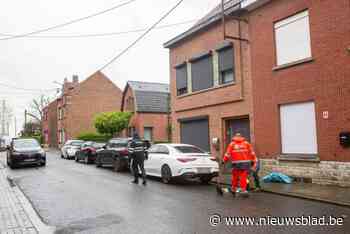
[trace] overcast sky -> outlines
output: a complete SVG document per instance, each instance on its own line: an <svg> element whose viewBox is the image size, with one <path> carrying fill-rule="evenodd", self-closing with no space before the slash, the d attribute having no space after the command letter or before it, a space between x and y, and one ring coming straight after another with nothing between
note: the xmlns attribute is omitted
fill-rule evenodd
<svg viewBox="0 0 350 234"><path fill-rule="evenodd" d="M85 79L128 45L140 35L140 32L114 36L91 38L19 38L0 42L0 83L27 89L52 89L61 87L53 81L62 82L64 78L77 74L80 80ZM97 1L75 0L36 0L32 1L14 0L4 0L1 5L0 14L0 34L21 34L62 23L106 9L129 0L101 0ZM189 23L179 26L155 30L126 54L103 71L106 75L123 90L126 80L138 80L158 82L169 82L169 65L168 50L163 48L163 43L189 28L193 23ZM105 14L71 25L62 28L39 34L36 36L54 36L105 33L131 30L148 27L173 6L179 0L138 0L128 5ZM177 23L185 21L198 19L207 13L218 4L221 0L186 0L160 25ZM23 125L24 117L24 110L29 104L32 98L39 96L41 92L13 89L0 86L0 99L5 99L12 108L17 119L17 126L18 132ZM56 91L47 91L46 95L54 96ZM14 133L14 121L12 121L11 132Z"/></svg>

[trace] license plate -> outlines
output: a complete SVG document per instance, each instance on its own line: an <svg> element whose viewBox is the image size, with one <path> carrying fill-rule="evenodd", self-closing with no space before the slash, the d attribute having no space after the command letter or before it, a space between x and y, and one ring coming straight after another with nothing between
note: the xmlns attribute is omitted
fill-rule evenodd
<svg viewBox="0 0 350 234"><path fill-rule="evenodd" d="M197 169L198 173L202 174L206 173L210 173L210 168L199 168Z"/></svg>
<svg viewBox="0 0 350 234"><path fill-rule="evenodd" d="M26 159L23 161L30 162L35 161L37 159Z"/></svg>

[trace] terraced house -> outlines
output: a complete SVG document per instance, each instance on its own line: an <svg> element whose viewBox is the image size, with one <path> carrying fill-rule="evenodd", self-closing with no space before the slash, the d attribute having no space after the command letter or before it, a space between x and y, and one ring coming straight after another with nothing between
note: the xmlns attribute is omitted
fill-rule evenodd
<svg viewBox="0 0 350 234"><path fill-rule="evenodd" d="M165 47L170 49L170 86L171 92L173 141L192 144L196 145L220 158L234 133L239 132L248 139L254 141L252 98L252 89L250 69L250 55L248 43L244 41L234 40L228 40L223 37L221 14L221 6L218 6L186 32L165 43ZM248 28L246 23L231 19L227 21L227 33L244 38L248 38ZM226 13L230 13L238 9L234 0L225 5Z"/></svg>
<svg viewBox="0 0 350 234"><path fill-rule="evenodd" d="M212 11L187 31L165 43L165 47L170 49L170 86L172 101L172 112L173 140L197 145L220 158L230 138L236 132L240 132L252 142L263 164L263 174L273 171L279 171L304 180L317 183L329 183L350 186L350 79L350 4L348 0L331 1L309 0L285 0L281 1L261 0L226 0L223 7L219 6Z"/></svg>
<svg viewBox="0 0 350 234"><path fill-rule="evenodd" d="M121 110L133 113L128 129L123 134L130 137L136 132L143 138L152 142L168 142L170 133L169 129L170 119L170 109L169 102L170 104L169 85L167 84L146 82L134 81L128 81L123 93Z"/></svg>
<svg viewBox="0 0 350 234"><path fill-rule="evenodd" d="M63 91L61 97L57 99L57 109L58 119L57 128L59 144L61 145L67 140L76 138L80 134L86 132L95 132L94 124L93 122L95 115L102 112L115 111L120 111L122 95L122 91L107 77L103 73L98 71L80 83L77 76L73 77L72 83L65 79L63 86Z"/></svg>

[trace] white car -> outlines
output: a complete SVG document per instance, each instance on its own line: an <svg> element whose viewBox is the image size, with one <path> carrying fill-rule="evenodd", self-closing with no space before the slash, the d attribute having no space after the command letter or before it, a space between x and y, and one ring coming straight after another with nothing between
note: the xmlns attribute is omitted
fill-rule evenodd
<svg viewBox="0 0 350 234"><path fill-rule="evenodd" d="M148 160L145 161L145 166L146 174L151 176L160 177L164 183L169 183L174 178L181 178L188 179L199 178L204 183L210 182L212 178L218 175L219 170L219 166L215 158L211 157L210 155L199 148L192 145L184 144L155 144L148 151Z"/></svg>
<svg viewBox="0 0 350 234"><path fill-rule="evenodd" d="M81 145L85 142L81 140L68 140L61 148L61 158L70 159L74 158L76 153L81 147Z"/></svg>

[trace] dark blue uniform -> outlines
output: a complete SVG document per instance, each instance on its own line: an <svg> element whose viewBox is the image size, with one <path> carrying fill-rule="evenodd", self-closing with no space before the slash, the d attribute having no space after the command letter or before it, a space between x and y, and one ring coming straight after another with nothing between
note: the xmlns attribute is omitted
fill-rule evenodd
<svg viewBox="0 0 350 234"><path fill-rule="evenodd" d="M144 161L147 157L146 152L146 147L143 141L139 139L134 139L129 143L128 147L129 155L130 155L132 171L134 176L134 183L138 183L139 173L139 169L141 170L141 174L143 179L143 183L146 184L146 173L144 167Z"/></svg>

